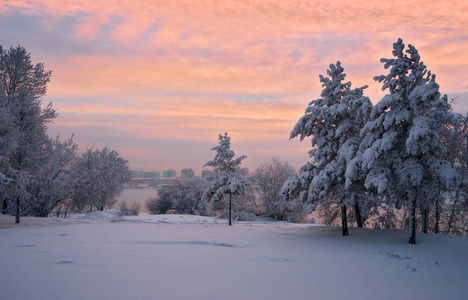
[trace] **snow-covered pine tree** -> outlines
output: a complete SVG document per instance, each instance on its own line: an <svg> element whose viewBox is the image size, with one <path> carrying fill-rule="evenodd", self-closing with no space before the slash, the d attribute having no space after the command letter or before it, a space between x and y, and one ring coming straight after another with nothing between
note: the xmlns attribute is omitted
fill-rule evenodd
<svg viewBox="0 0 468 300"><path fill-rule="evenodd" d="M302 203L307 203L308 195L308 188L313 178L315 170L315 166L309 162L308 162L299 169L299 175L294 175L288 178L283 185L280 193L282 198L283 197L288 201L293 199L301 197Z"/></svg>
<svg viewBox="0 0 468 300"><path fill-rule="evenodd" d="M219 145L212 148L211 150L216 151L215 158L205 163L204 167L209 166L214 168L214 173L220 175L211 181L210 186L205 192L203 197L204 201L220 200L225 194L229 194L229 206L228 221L230 226L232 224L231 217L232 199L232 195L238 195L243 193L244 188L249 182L239 173L241 161L247 157L244 155L234 159L235 153L230 148L230 138L227 132L223 135L219 134Z"/></svg>
<svg viewBox="0 0 468 300"><path fill-rule="evenodd" d="M365 174L365 186L381 194L385 194L387 198L392 197L398 201L407 200L409 209L409 222L410 232L409 243L416 243L415 211L417 202L423 207L427 207L429 200L423 192L424 188L431 186L449 185L455 182L457 175L448 162L436 158L437 154L446 151L439 137L442 128L453 121L453 116L449 111L450 106L446 96L441 96L435 78L421 61L417 49L410 44L405 52L403 42L400 38L393 46L394 59L380 59L386 69L390 69L388 74L374 77L376 81L383 83L382 91L388 89L389 93L373 108L370 121L366 124L361 133L364 138L360 146L362 154L361 161L361 167ZM347 174L350 180L356 172L348 170ZM356 167L351 164L350 168Z"/></svg>
<svg viewBox="0 0 468 300"><path fill-rule="evenodd" d="M283 194L297 194L299 184L302 190L307 190L306 208L309 212L313 211L318 203L330 197L340 198L342 217L342 235L348 235L346 205L355 205L358 225L363 225L359 211L359 207L355 193L360 191L356 188L345 188L346 179L345 174L347 164L354 156L358 149L360 141L359 132L364 125L372 108L370 100L363 95L363 91L367 86L351 89L351 82L344 82L346 74L339 61L335 64L330 64L330 69L326 71L330 78L320 75L320 80L324 88L319 99L311 101L305 111L305 115L299 119L290 135L290 139L300 136L301 141L306 137L312 136L311 141L313 149L308 152L313 161L300 169L301 175L297 178L293 178L286 183L283 189Z"/></svg>

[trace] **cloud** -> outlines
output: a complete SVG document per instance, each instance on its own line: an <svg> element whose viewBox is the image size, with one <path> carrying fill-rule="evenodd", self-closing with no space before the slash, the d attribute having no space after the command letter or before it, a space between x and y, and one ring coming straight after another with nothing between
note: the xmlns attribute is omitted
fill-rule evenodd
<svg viewBox="0 0 468 300"><path fill-rule="evenodd" d="M465 95L468 70L465 51L468 47L468 5L461 1L428 2L424 1L401 1L383 2L361 1L217 1L193 1L189 0L155 1L94 0L90 1L55 0L5 0L0 3L0 37L4 47L21 44L32 54L33 61L41 61L54 72L46 101L52 99L60 115L51 131L69 133L75 130L82 145L92 145L94 141L112 143L127 154L132 164L144 167L144 157L153 161L148 167L182 160L188 165L190 156L204 161L211 158L210 148L215 144L218 133L229 131L250 162L260 162L262 157L280 156L288 160L307 159L307 145L288 142L289 132L302 114L309 101L319 97L322 88L317 75L326 73L329 64L340 60L354 86L370 85L366 93L375 104L384 95L379 84L371 79L386 72L379 58L391 58L392 44L399 38L416 46L429 69L435 74L443 92L455 95ZM181 158L167 158L176 154Z"/></svg>

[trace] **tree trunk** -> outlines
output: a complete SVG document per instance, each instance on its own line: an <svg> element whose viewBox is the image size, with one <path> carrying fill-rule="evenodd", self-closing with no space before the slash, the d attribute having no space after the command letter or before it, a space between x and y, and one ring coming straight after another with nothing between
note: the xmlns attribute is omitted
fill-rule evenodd
<svg viewBox="0 0 468 300"><path fill-rule="evenodd" d="M451 231L455 221L456 207L456 205L458 201L460 195L460 191L461 187L460 186L457 190L455 197L452 204L449 218L447 221L447 229L446 234L450 234Z"/></svg>
<svg viewBox="0 0 468 300"><path fill-rule="evenodd" d="M4 199L2 205L2 214L6 214L7 213L8 203L6 199Z"/></svg>
<svg viewBox="0 0 468 300"><path fill-rule="evenodd" d="M16 210L15 223L18 224L20 223L20 197L18 196L16 200Z"/></svg>
<svg viewBox="0 0 468 300"><path fill-rule="evenodd" d="M348 236L347 216L347 209L345 205L343 205L341 206L342 224L342 235L344 236Z"/></svg>
<svg viewBox="0 0 468 300"><path fill-rule="evenodd" d="M358 204L357 199L354 203L354 207L356 220L357 224L358 227L363 228L363 221L361 216L359 202Z"/></svg>
<svg viewBox="0 0 468 300"><path fill-rule="evenodd" d="M409 205L409 243L412 244L416 244L416 196L416 192L412 190L412 194L409 196L411 197Z"/></svg>
<svg viewBox="0 0 468 300"><path fill-rule="evenodd" d="M427 207L423 207L421 210L422 218L422 227L421 229L422 233L427 234L428 220L428 209Z"/></svg>
<svg viewBox="0 0 468 300"><path fill-rule="evenodd" d="M434 233L439 233L439 227L440 217L439 204L439 200L438 198L435 202L435 218Z"/></svg>
<svg viewBox="0 0 468 300"><path fill-rule="evenodd" d="M229 193L229 204L228 219L228 223L230 227L232 225L231 218L231 210L232 206L231 203L232 193Z"/></svg>

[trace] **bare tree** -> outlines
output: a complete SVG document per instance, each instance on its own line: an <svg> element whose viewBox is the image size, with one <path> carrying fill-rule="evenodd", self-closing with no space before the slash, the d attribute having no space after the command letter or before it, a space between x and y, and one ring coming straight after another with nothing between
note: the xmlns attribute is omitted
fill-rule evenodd
<svg viewBox="0 0 468 300"><path fill-rule="evenodd" d="M263 213L268 216L272 217L277 220L289 221L295 219L294 212L301 210L299 206L303 204L295 198L293 199L287 199L281 195L281 190L283 185L289 177L296 175L295 168L285 161L281 161L278 157L273 157L270 161L261 165L256 169L252 179L253 184L255 187L262 205Z"/></svg>

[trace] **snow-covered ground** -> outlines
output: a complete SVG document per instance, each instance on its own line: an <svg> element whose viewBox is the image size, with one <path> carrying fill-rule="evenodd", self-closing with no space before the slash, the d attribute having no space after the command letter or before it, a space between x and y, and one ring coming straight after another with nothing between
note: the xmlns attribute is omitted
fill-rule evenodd
<svg viewBox="0 0 468 300"><path fill-rule="evenodd" d="M78 216L68 220L49 219L49 223L37 218L29 225L4 225L0 231L0 299L413 299L465 299L468 292L468 237L418 234L418 245L407 245L407 232L400 230L383 230L351 229L349 237L342 237L339 228L277 222L243 222L228 226L224 220L205 217L180 215L143 215L119 218L115 210ZM0 217L0 222L9 223L8 217Z"/></svg>

